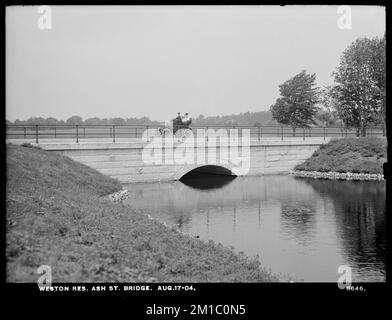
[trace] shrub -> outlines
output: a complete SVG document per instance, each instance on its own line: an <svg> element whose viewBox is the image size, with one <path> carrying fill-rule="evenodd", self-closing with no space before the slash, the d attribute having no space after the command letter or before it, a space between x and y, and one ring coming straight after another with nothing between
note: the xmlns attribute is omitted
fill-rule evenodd
<svg viewBox="0 0 392 320"><path fill-rule="evenodd" d="M374 137L362 137L360 138L347 138L331 140L329 143L320 146L320 148L314 152L312 156L303 163L294 167L295 170L328 172L331 171L341 172L366 173L382 173L382 165L386 158L387 148L387 144L386 139L382 139Z"/></svg>

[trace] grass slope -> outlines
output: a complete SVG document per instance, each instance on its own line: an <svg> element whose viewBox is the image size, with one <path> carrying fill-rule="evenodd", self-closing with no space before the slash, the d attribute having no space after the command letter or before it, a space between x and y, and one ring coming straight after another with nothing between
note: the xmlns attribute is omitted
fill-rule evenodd
<svg viewBox="0 0 392 320"><path fill-rule="evenodd" d="M328 143L320 146L318 150L314 152L312 156L302 164L298 165L294 168L294 170L328 172L344 172L376 174L382 174L383 171L382 166L387 157L387 141L384 139L373 137L368 137L364 138L347 138L332 140Z"/></svg>
<svg viewBox="0 0 392 320"><path fill-rule="evenodd" d="M101 282L122 281L126 282L173 281L193 282L198 281L277 281L269 272L261 269L257 259L250 259L241 254L235 254L231 249L212 242L206 242L183 235L143 215L132 212L125 205L112 202L102 196L122 189L120 183L92 169L61 155L35 148L7 145L7 231L6 238L7 282L37 282L37 267L44 264L52 266L53 282Z"/></svg>

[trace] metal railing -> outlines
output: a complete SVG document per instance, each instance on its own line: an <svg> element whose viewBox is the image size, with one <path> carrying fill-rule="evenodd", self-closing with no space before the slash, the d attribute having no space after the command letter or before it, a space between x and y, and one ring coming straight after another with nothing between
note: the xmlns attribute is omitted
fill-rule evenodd
<svg viewBox="0 0 392 320"><path fill-rule="evenodd" d="M117 139L123 138L130 139L141 139L145 130L149 130L150 135L159 130L165 126L153 125L6 125L6 139L16 139L33 140L37 145L41 139L72 139L77 143L86 139L100 139L105 138L115 143ZM298 128L294 129L288 126L231 126L223 125L219 126L215 125L209 126L196 126L191 125L190 127L195 133L197 129L239 129L239 136L241 136L242 129L249 129L251 139L256 139L260 141L263 138L279 138L282 140L286 137L298 137L305 139L308 137L329 137L333 138L346 137L357 137L357 131L355 128L337 127L320 127ZM385 127L369 127L366 131L366 136L385 136Z"/></svg>

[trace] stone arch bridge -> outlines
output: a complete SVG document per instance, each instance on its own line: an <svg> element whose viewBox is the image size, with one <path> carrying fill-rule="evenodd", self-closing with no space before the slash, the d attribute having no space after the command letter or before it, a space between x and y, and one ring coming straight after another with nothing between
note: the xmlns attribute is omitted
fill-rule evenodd
<svg viewBox="0 0 392 320"><path fill-rule="evenodd" d="M294 137L290 139L262 139L258 141L251 141L248 147L240 146L237 155L233 156L237 151L225 146L216 146L215 151L209 146L202 147L194 146L184 151L178 152L178 144L162 148L157 158L151 150L146 153L147 142L81 142L77 143L71 142L42 142L38 145L46 150L60 153L70 157L74 160L85 164L124 183L143 182L153 182L177 180L195 169L204 173L242 176L249 175L283 174L288 172L308 158L322 144L328 142L330 138L316 137L303 139ZM213 156L209 156L212 152Z"/></svg>

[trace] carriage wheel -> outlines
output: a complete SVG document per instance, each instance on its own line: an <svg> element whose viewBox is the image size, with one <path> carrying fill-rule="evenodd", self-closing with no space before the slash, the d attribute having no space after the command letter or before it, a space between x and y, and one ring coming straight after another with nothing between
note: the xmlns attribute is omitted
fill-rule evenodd
<svg viewBox="0 0 392 320"><path fill-rule="evenodd" d="M173 133L172 132L170 129L166 128L163 130L162 136L165 137L165 136L169 136Z"/></svg>
<svg viewBox="0 0 392 320"><path fill-rule="evenodd" d="M183 140L193 134L192 130L187 128L185 129L180 129L175 133L175 137L180 141Z"/></svg>
<svg viewBox="0 0 392 320"><path fill-rule="evenodd" d="M193 135L193 131L192 130L188 128L189 129L184 129L183 137L185 138L189 137Z"/></svg>
<svg viewBox="0 0 392 320"><path fill-rule="evenodd" d="M182 129L178 129L174 134L174 137L179 141L181 140L182 136Z"/></svg>
<svg viewBox="0 0 392 320"><path fill-rule="evenodd" d="M156 131L156 136L160 136L164 137L169 135L171 134L171 130L167 128L158 128Z"/></svg>
<svg viewBox="0 0 392 320"><path fill-rule="evenodd" d="M154 133L156 137L158 137L162 135L162 128L157 128Z"/></svg>

